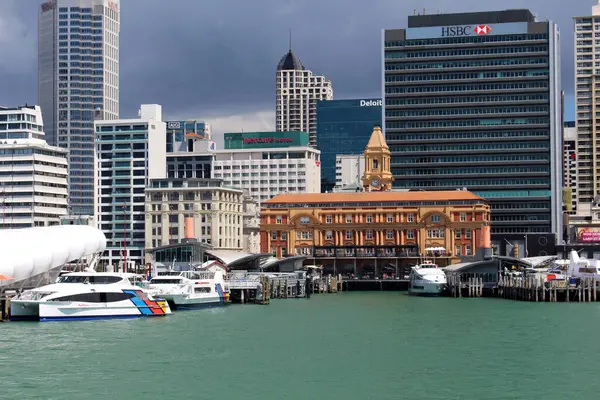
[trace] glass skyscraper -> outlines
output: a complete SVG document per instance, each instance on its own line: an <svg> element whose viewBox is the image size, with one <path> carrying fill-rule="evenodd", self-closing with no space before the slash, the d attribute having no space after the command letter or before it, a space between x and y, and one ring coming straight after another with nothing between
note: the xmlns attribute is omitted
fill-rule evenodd
<svg viewBox="0 0 600 400"><path fill-rule="evenodd" d="M381 126L382 120L382 99L354 99L350 100L326 100L317 102L317 147L321 152L321 192L331 191L336 183L336 155L353 154L358 155L362 154L375 126Z"/></svg>
<svg viewBox="0 0 600 400"><path fill-rule="evenodd" d="M49 144L67 149L69 165L69 203L73 214L93 215L94 193L94 132L93 128L94 120L116 120L119 116L119 27L120 21L119 0L49 0L40 5L38 31L38 100L46 124L46 134Z"/></svg>
<svg viewBox="0 0 600 400"><path fill-rule="evenodd" d="M408 29L383 30L384 73L382 81L386 139L392 153L391 164L395 187L407 189L441 190L466 189L490 200L492 208L492 236L504 235L549 234L562 235L562 160L561 123L562 115L560 81L558 30L552 21L537 21L529 10L506 10L508 11L408 16Z"/></svg>

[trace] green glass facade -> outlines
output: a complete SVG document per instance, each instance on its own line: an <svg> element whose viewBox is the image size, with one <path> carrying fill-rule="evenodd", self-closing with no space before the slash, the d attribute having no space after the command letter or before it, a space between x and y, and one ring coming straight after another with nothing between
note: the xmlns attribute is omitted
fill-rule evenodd
<svg viewBox="0 0 600 400"><path fill-rule="evenodd" d="M284 148L291 147L308 146L309 140L309 133L300 131L286 131L282 132L246 132L224 133L224 149L250 149L273 148Z"/></svg>

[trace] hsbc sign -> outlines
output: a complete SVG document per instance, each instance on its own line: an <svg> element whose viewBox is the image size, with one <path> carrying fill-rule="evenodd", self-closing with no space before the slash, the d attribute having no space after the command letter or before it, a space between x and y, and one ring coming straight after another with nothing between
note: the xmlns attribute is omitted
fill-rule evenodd
<svg viewBox="0 0 600 400"><path fill-rule="evenodd" d="M463 26L457 26L441 27L441 37L459 37L475 35L486 35L492 31L489 25L479 25L475 26L469 25Z"/></svg>

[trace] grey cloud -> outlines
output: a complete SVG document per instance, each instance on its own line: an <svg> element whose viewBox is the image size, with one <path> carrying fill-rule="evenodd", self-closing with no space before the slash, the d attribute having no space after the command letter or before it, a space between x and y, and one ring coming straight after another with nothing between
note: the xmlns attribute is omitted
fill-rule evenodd
<svg viewBox="0 0 600 400"><path fill-rule="evenodd" d="M424 5L420 0L399 1L385 0L368 1L356 0L224 0L210 2L193 0L122 0L121 50L121 112L123 116L135 116L140 103L161 103L166 114L179 114L183 110L197 116L245 114L274 109L274 74L277 63L288 47L288 31L292 29L294 50L308 68L333 80L335 98L354 97L377 97L381 92L381 28L405 28L408 16ZM568 96L573 94L573 15L589 15L595 0L577 0L566 5L561 1L533 0L506 0L501 3L490 0L429 0L427 4L428 12L456 12L516 8L529 8L541 17L558 22L562 35L562 84ZM36 101L36 68L22 69L22 73L7 73L0 65L0 105ZM15 1L14 12L28 30L25 35L36 36L37 9L39 1ZM3 56L26 43L17 43L0 43ZM0 4L0 18L8 17L3 0Z"/></svg>

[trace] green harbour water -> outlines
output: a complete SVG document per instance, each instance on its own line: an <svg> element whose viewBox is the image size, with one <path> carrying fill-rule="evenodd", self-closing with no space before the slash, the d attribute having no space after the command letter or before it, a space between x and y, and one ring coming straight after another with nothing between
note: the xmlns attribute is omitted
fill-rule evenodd
<svg viewBox="0 0 600 400"><path fill-rule="evenodd" d="M0 399L129 399L262 399L474 399L566 399L583 400L600 398L600 303L530 303L493 299L415 298L400 292L357 292L313 295L310 299L272 300L270 305L232 305L226 308L178 312L165 318L69 322L0 324Z"/></svg>

